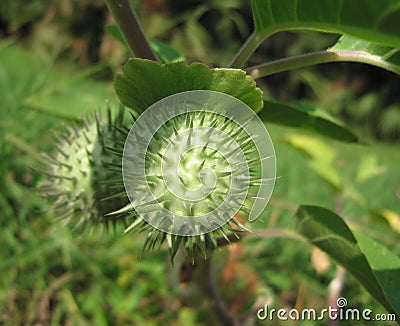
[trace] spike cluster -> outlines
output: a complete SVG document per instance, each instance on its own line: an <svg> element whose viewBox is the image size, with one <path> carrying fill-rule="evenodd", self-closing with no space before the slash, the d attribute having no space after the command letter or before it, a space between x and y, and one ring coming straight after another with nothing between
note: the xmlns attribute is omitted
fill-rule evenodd
<svg viewBox="0 0 400 326"><path fill-rule="evenodd" d="M193 260L196 249L200 249L205 256L207 248L216 247L219 241L229 242L241 232L247 229L238 221L237 216L249 217L250 222L258 217L265 207L273 188L275 177L275 160L273 147L265 127L254 111L234 97L214 91L198 90L174 94L157 102L144 111L136 121L127 136L124 148L122 162L124 183L127 194L136 214L134 220L125 231L146 231L148 235L145 244L145 249L151 249L166 240L173 258L180 244L184 245L189 256Z"/></svg>
<svg viewBox="0 0 400 326"><path fill-rule="evenodd" d="M71 225L75 228L79 228L88 224L92 225L97 224L108 226L110 221L114 223L119 216L107 216L106 214L120 208L128 203L124 189L121 172L121 154L115 155L111 152L112 148L122 148L128 131L122 108L116 117L112 118L111 110L109 108L107 118L103 118L99 112L92 118L83 120L79 123L75 123L68 127L66 132L60 136L57 136L55 145L59 153L55 155L44 153L42 163L44 167L43 172L47 177L38 187L44 195L51 198L54 202L50 208L60 220L64 220L64 225Z"/></svg>
<svg viewBox="0 0 400 326"><path fill-rule="evenodd" d="M148 146L141 136L127 138L124 155L129 158L128 151L133 150L132 160L125 161L124 174L125 185L137 215L126 231L147 231L148 235L144 248L151 249L166 240L172 259L180 244L184 245L189 256L193 261L197 247L206 256L206 248L218 247L218 238L229 242L241 232L247 230L235 216L240 215L247 215L249 211L247 205L257 193L258 188L260 164L258 153L252 138L234 121L222 115L211 112L196 111L178 115L164 123L153 136ZM140 145L146 146L145 163L145 178L140 178L140 165L137 160ZM138 130L144 130L145 126L138 125Z"/></svg>
<svg viewBox="0 0 400 326"><path fill-rule="evenodd" d="M179 115L165 123L152 138L148 147L145 160L145 168L146 184L135 185L132 194L136 208L139 212L144 210L150 223L165 231L182 235L206 233L215 229L229 221L234 214L239 212L246 213L247 209L243 202L249 193L256 194L256 190L252 182L260 180L256 177L252 179L249 174L249 168L253 168L259 163L255 159L252 164L248 163L257 152L251 137L235 122L219 114L206 112L192 112ZM178 226L189 227L186 223L178 223L179 216L194 218L207 215L206 225L196 224L197 230L177 229ZM172 214L177 227L164 227L163 223L172 222L167 220L158 224L160 206ZM149 192L143 191L147 187L151 188Z"/></svg>
<svg viewBox="0 0 400 326"><path fill-rule="evenodd" d="M221 242L228 243L239 237L241 232L248 231L239 220L239 216L250 216L256 206L256 213L264 208L272 191L275 178L275 160L266 160L274 157L273 147L265 127L253 111L235 98L217 92L193 91L173 95L156 103L143 113L134 123L131 129L127 128L133 121L125 118L122 109L114 119L108 110L108 118L104 119L99 115L68 127L66 132L57 139L56 146L58 150L56 155L44 154L45 173L47 177L40 185L41 192L55 201L50 208L64 223L76 227L98 224L107 226L122 221L126 232L147 234L143 250L152 250L166 241L172 261L180 246L184 247L193 264L198 250L205 256L208 248L218 247Z"/></svg>

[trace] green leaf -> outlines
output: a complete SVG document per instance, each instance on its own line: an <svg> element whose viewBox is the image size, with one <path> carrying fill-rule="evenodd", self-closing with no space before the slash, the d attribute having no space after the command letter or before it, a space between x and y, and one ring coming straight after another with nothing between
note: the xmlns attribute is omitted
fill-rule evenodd
<svg viewBox="0 0 400 326"><path fill-rule="evenodd" d="M358 62L363 62L375 65L386 69L394 72L400 75L400 44L396 47L392 47L370 42L347 35L343 35L339 40L333 47L328 50L333 52L344 51L353 51L352 55L356 58L359 58Z"/></svg>
<svg viewBox="0 0 400 326"><path fill-rule="evenodd" d="M262 97L262 93L256 86L254 80L243 71L238 69L211 69L204 65L199 63L195 63L188 65L183 62L178 62L162 65L152 61L136 58L128 61L123 68L123 74L117 75L114 82L115 89L118 96L123 104L134 109L138 112L142 112L150 106L161 99L177 93L192 90L209 90L221 92L235 97L245 103L255 111L259 111L263 107Z"/></svg>
<svg viewBox="0 0 400 326"><path fill-rule="evenodd" d="M365 0L361 1L347 0L252 0L253 13L254 17L256 37L261 40L274 33L285 30L304 29L353 35L362 39L393 46L399 46L400 42L400 2L397 0Z"/></svg>
<svg viewBox="0 0 400 326"><path fill-rule="evenodd" d="M357 169L357 173L355 179L355 181L360 183L365 181L371 178L381 175L386 171L386 167L382 165L382 166L378 164L378 159L376 155L374 154L368 154L364 156L361 158L360 156L360 162Z"/></svg>
<svg viewBox="0 0 400 326"><path fill-rule="evenodd" d="M376 209L371 211L372 216L377 219L382 219L387 222L388 225L396 232L400 234L400 214L396 213L396 212L386 208L382 208L380 209Z"/></svg>
<svg viewBox="0 0 400 326"><path fill-rule="evenodd" d="M400 313L400 297L398 293L400 286L400 259L383 246L371 238L358 232L352 232L342 218L334 213L321 207L313 206L300 206L295 214L295 227L297 232L307 238L311 243L324 251L344 267L364 286L366 290L384 306L389 312L394 313L399 317Z"/></svg>
<svg viewBox="0 0 400 326"><path fill-rule="evenodd" d="M368 261L387 299L391 304L398 315L400 312L400 297L399 293L400 285L400 258L386 248L386 247L360 232L353 232L357 240L358 245Z"/></svg>
<svg viewBox="0 0 400 326"><path fill-rule="evenodd" d="M334 163L335 153L332 147L325 142L318 138L295 134L283 137L282 140L286 142L295 148L307 154L310 159L310 166L321 178L332 186L336 190L341 190L342 184L338 170L335 168Z"/></svg>
<svg viewBox="0 0 400 326"><path fill-rule="evenodd" d="M167 44L158 40L152 39L150 39L149 42L151 47L156 54L162 63L168 63L173 62L184 61L185 59L179 52Z"/></svg>
<svg viewBox="0 0 400 326"><path fill-rule="evenodd" d="M152 49L156 54L159 60L163 63L167 63L179 61L184 61L185 59L180 53L173 48L167 44L158 40L153 39L149 39L149 42ZM127 48L128 47L124 38L122 34L116 25L106 25L104 30L117 40Z"/></svg>
<svg viewBox="0 0 400 326"><path fill-rule="evenodd" d="M313 132L326 137L345 142L355 142L358 140L356 135L355 135L349 130L340 125L340 123L336 121L331 117L322 111L307 105L299 104L291 104L274 100L264 100L264 109L259 112L258 114L263 121L301 129Z"/></svg>
<svg viewBox="0 0 400 326"><path fill-rule="evenodd" d="M122 34L117 26L112 24L109 24L104 27L106 33L110 34L113 37L123 45L127 47L127 44Z"/></svg>

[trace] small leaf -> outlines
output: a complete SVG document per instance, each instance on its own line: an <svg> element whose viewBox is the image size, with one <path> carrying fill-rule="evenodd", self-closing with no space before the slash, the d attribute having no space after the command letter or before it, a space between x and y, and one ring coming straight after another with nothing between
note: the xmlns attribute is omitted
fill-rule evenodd
<svg viewBox="0 0 400 326"><path fill-rule="evenodd" d="M376 43L370 42L347 35L343 35L339 40L333 47L328 50L332 52L341 51L352 51L355 58L358 57L358 62L362 62L372 64L394 72L400 75L400 41L397 47L392 47L383 45Z"/></svg>
<svg viewBox="0 0 400 326"><path fill-rule="evenodd" d="M367 236L358 232L353 233L342 218L331 211L321 207L313 206L300 206L295 214L295 228L297 232L305 237L314 245L324 251L344 267L364 286L366 290L384 306L389 312L396 313L398 318L400 312L400 298L397 293L400 287L400 258L396 256L383 246Z"/></svg>
<svg viewBox="0 0 400 326"><path fill-rule="evenodd" d="M123 45L127 47L127 45L122 34L119 29L116 25L115 25L110 24L105 26L105 32L107 32L108 33Z"/></svg>
<svg viewBox="0 0 400 326"><path fill-rule="evenodd" d="M367 40L397 47L400 43L400 4L398 0L362 0L364 1L344 0L340 1L336 0L252 0L253 13L255 24L255 37L260 41L270 35L283 30L304 29L335 33L352 35Z"/></svg>
<svg viewBox="0 0 400 326"><path fill-rule="evenodd" d="M274 123L290 127L298 128L309 131L337 140L347 142L354 142L358 140L356 135L342 126L331 117L319 110L310 106L280 102L275 100L264 100L264 109L259 112L258 114L263 121Z"/></svg>
<svg viewBox="0 0 400 326"><path fill-rule="evenodd" d="M256 112L262 108L262 93L256 86L254 80L243 71L238 69L211 69L204 65L199 63L195 63L188 65L183 62L177 62L161 65L153 61L135 58L128 61L123 68L123 74L117 75L114 82L116 92L122 103L134 109L139 112L142 112L150 106L161 99L177 93L192 90L210 90L225 93L234 97L242 101L252 108Z"/></svg>
<svg viewBox="0 0 400 326"><path fill-rule="evenodd" d="M167 44L161 41L153 39L150 39L149 42L151 47L158 57L162 63L169 63L173 62L184 61L185 59L179 52Z"/></svg>
<svg viewBox="0 0 400 326"><path fill-rule="evenodd" d="M385 166L382 166L378 165L377 157L375 155L371 154L360 159L360 163L357 170L356 181L359 182L363 182L373 177L375 177L381 175L386 170Z"/></svg>
<svg viewBox="0 0 400 326"><path fill-rule="evenodd" d="M167 44L158 40L153 39L149 39L150 46L157 56L159 60L163 63L167 63L180 61L184 61L185 59L180 53L173 48ZM123 45L128 48L126 43L120 31L116 25L105 25L105 31L111 35Z"/></svg>
<svg viewBox="0 0 400 326"><path fill-rule="evenodd" d="M393 230L399 233L400 233L400 215L397 213L391 210L387 209L380 209L376 210L373 210L371 213L378 218L381 218L385 220L390 226Z"/></svg>

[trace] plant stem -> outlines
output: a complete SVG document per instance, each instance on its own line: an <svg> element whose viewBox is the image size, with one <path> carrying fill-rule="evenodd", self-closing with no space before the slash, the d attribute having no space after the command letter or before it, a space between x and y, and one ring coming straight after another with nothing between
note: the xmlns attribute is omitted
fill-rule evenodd
<svg viewBox="0 0 400 326"><path fill-rule="evenodd" d="M153 51L150 46L145 36L141 26L135 12L131 6L128 0L105 0L108 7L130 50L132 55L134 55L138 57L155 61L158 61L158 59Z"/></svg>
<svg viewBox="0 0 400 326"><path fill-rule="evenodd" d="M242 67L247 60L254 51L256 50L260 43L256 34L254 32L247 40L240 49L233 59L229 67L234 68L238 68Z"/></svg>
<svg viewBox="0 0 400 326"><path fill-rule="evenodd" d="M281 59L248 68L246 71L255 79L290 70L323 63L338 62L355 62L364 63L376 66L398 74L400 74L400 67L382 59L381 57L372 55L361 51L321 51L293 57Z"/></svg>
<svg viewBox="0 0 400 326"><path fill-rule="evenodd" d="M212 268L212 252L211 250L208 258L202 262L203 272L204 292L207 297L210 304L213 310L220 321L221 325L226 326L234 326L238 324L238 321L232 316L221 297L219 293L218 287L216 283L215 277L215 273Z"/></svg>

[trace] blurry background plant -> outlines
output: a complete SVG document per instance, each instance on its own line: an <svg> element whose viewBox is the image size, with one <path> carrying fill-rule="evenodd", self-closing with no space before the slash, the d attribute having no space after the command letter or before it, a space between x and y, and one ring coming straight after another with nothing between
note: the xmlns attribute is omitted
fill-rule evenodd
<svg viewBox="0 0 400 326"><path fill-rule="evenodd" d="M165 249L139 260L143 236L123 237L103 236L101 241L95 236L78 237L69 230L51 224L51 211L45 217L42 212L48 204L33 191L40 176L31 170L43 150L52 150L50 129L61 131L65 122L77 119L108 103L118 106L110 81L128 57L127 50L103 27L113 23L104 2L99 0L64 1L46 0L23 1L1 0L0 5L0 113L0 244L2 255L0 262L0 322L7 325L64 324L207 325L214 322L205 306L192 307L190 300L177 300L191 297L191 287L177 286L185 278L169 271L168 264L161 264L160 259L167 261ZM275 144L280 178L268 209L257 226L261 228L287 227L299 202L339 209L351 224L381 240L396 253L400 253L397 239L400 232L400 171L398 167L400 134L399 77L377 68L354 63L336 63L281 73L260 79L259 84L266 96L280 100L310 104L331 113L372 145L349 145L321 139L293 129L268 125ZM310 251L308 245L285 239L265 237L244 239L245 245L236 247L229 255L224 251L215 257L223 295L231 311L248 311L253 290L264 303L273 302L276 307L304 307L325 308L327 289L336 272L335 263L317 250ZM217 1L177 1L148 0L133 2L148 36L169 44L190 61L197 60L213 66L226 66L253 28L250 3L243 0ZM251 58L249 65L326 48L332 44L338 36L309 32L281 32L267 39ZM377 312L384 312L377 302L351 277L346 277L342 293L354 307L370 308ZM238 286L223 286L235 281ZM319 153L327 153L321 161Z"/></svg>

